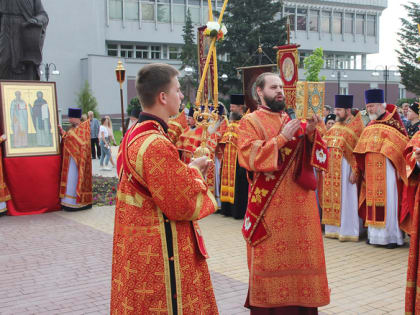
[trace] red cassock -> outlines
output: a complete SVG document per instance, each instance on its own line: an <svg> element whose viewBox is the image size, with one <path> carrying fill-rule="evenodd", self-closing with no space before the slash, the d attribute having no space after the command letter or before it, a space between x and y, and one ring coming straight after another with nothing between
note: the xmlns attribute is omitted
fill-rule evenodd
<svg viewBox="0 0 420 315"><path fill-rule="evenodd" d="M206 261L207 255L197 220L216 212L216 202L200 172L181 161L177 150L160 124L154 120L147 120L137 124L128 131L121 145L117 163L120 176L117 197L113 251L111 302L111 314L173 314L175 309L180 314L188 315L205 314L211 315L218 314L217 307Z"/></svg>

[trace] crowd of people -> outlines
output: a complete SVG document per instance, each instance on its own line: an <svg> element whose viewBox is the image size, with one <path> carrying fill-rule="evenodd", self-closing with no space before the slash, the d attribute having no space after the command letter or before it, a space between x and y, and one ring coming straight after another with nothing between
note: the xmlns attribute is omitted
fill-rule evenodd
<svg viewBox="0 0 420 315"><path fill-rule="evenodd" d="M249 290L245 305L254 314L316 314L318 307L328 304L330 297L326 272L321 223L325 230L325 236L343 241L358 241L363 233L367 233L367 243L392 249L404 244L404 231L412 237L410 252L418 253L417 238L419 193L417 174L420 157L418 125L418 103L408 105L405 124L396 106L385 103L383 90L375 89L365 91L366 108L365 113L353 108L353 95L336 95L334 108L322 118L316 115L305 121L293 119L287 114L282 80L275 73L264 73L258 77L255 86L260 108L251 113L247 111L243 94L230 95L230 114L220 105L213 109L219 117L211 122L207 137L201 138L205 129L200 122L200 108L178 110L183 97L177 78L178 72L170 66L155 63L139 70L136 86L143 111L126 134L120 147L118 172L120 180L116 210L112 278L111 311L122 312L128 307L131 311L144 314L160 309L172 314L218 314L206 263L207 253L197 220L216 212L243 220L242 232L246 242L249 272ZM409 278L416 282L417 256L409 261ZM415 304L415 284L406 288L414 298L407 298L407 308ZM208 156L196 158L203 149L203 138ZM412 173L406 174L407 164L412 168Z"/></svg>

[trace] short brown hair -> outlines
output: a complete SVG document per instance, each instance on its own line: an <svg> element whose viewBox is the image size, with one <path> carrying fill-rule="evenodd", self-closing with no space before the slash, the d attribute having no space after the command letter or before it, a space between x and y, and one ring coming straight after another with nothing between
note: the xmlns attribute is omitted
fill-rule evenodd
<svg viewBox="0 0 420 315"><path fill-rule="evenodd" d="M269 76L276 76L281 77L277 74L272 72L265 72L261 74L257 77L257 78L255 82L255 95L258 97L258 101L261 105L261 100L260 100L256 90L257 87L261 88L259 89L264 89L266 81L266 77Z"/></svg>
<svg viewBox="0 0 420 315"><path fill-rule="evenodd" d="M147 108L153 106L155 102L156 97L162 92L166 92L171 81L173 77L179 75L179 72L174 67L167 64L159 63L155 63L147 65L140 69L137 75L136 82L136 90L142 107Z"/></svg>

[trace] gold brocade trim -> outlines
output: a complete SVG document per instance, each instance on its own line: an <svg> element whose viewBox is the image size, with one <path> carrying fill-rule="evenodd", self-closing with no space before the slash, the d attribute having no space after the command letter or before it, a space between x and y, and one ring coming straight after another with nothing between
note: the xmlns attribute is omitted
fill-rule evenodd
<svg viewBox="0 0 420 315"><path fill-rule="evenodd" d="M200 192L197 197L196 204L196 206L193 214L191 218L189 219L192 221L197 219L200 213L200 211L203 205L203 194L204 193Z"/></svg>
<svg viewBox="0 0 420 315"><path fill-rule="evenodd" d="M145 199L140 194L136 193L134 194L134 198L133 196L129 194L125 194L118 190L117 195L118 200L125 203L125 204L138 207L142 207L143 203Z"/></svg>
<svg viewBox="0 0 420 315"><path fill-rule="evenodd" d="M219 208L218 207L217 201L216 200L213 194L210 190L207 190L207 195L210 200L212 203L215 209Z"/></svg>
<svg viewBox="0 0 420 315"><path fill-rule="evenodd" d="M68 198L72 199L77 200L77 196L71 196L67 194L65 194L64 197L67 198Z"/></svg>
<svg viewBox="0 0 420 315"><path fill-rule="evenodd" d="M341 175L342 177L341 171L343 155L341 150L335 147L331 148L329 153L330 157L328 165L328 172L324 172L323 183L323 197L322 195L323 208L322 223L325 224L337 226L341 226L341 192L342 194Z"/></svg>
<svg viewBox="0 0 420 315"><path fill-rule="evenodd" d="M0 213L3 213L7 211L7 206L4 208L0 209Z"/></svg>
<svg viewBox="0 0 420 315"><path fill-rule="evenodd" d="M365 172L366 186L366 223L370 226L385 227L386 223L386 218L387 206L386 202L387 194L386 195L387 188L386 177L387 179L386 168L386 157L381 154L368 154L365 156L366 162ZM377 221L376 207L383 207L384 215L384 221Z"/></svg>
<svg viewBox="0 0 420 315"><path fill-rule="evenodd" d="M86 206L90 204L69 204L65 202L62 202L61 200L61 205L71 208L81 208Z"/></svg>
<svg viewBox="0 0 420 315"><path fill-rule="evenodd" d="M415 282L413 281L408 281L407 280L406 285L407 288L411 288L415 287Z"/></svg>
<svg viewBox="0 0 420 315"><path fill-rule="evenodd" d="M171 313L172 307L171 284L170 275L169 260L167 244L166 234L165 230L163 214L159 207L157 207L158 216L159 222L159 227L161 239L162 253L164 265L164 277L165 281L166 295L167 308Z"/></svg>
<svg viewBox="0 0 420 315"><path fill-rule="evenodd" d="M136 170L141 178L143 178L143 157L147 149L152 142L157 139L163 139L167 141L170 141L162 135L158 134L155 133L148 136L145 140L141 145L137 155L136 162ZM140 134L144 136L144 133Z"/></svg>
<svg viewBox="0 0 420 315"><path fill-rule="evenodd" d="M340 235L338 239L340 240L338 241L345 242L345 241L358 242L359 240L359 236L346 236Z"/></svg>
<svg viewBox="0 0 420 315"><path fill-rule="evenodd" d="M178 239L177 231L175 222L171 221L170 223L172 232L173 248L175 277L176 285L176 297L178 314L181 315L183 314L182 297L181 274L179 258Z"/></svg>

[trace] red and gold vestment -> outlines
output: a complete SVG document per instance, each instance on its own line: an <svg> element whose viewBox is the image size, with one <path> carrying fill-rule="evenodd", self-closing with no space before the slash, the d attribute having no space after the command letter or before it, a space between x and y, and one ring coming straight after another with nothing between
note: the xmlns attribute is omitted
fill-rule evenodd
<svg viewBox="0 0 420 315"><path fill-rule="evenodd" d="M2 157L2 149L0 145L0 202L5 202L11 199L10 191L9 190L5 181L3 168ZM2 209L0 207L0 213L6 212L7 210L6 208ZM0 143L4 142L3 138L0 137Z"/></svg>
<svg viewBox="0 0 420 315"><path fill-rule="evenodd" d="M247 242L248 269L250 273L248 299L250 306L268 308L291 306L317 307L329 304L329 294L321 229L315 194L316 182L312 166L304 167L304 162L307 158L316 156L320 165L327 162L326 149L315 134L314 140L303 134L294 140L288 141L280 133L290 118L284 113L277 113L261 108L243 117L240 122L238 143L239 151L238 156L240 165L254 174L242 231ZM303 177L309 186L305 189L303 181L299 184L299 175L303 168L306 172ZM312 149L312 155L305 153L305 146L308 142Z"/></svg>
<svg viewBox="0 0 420 315"><path fill-rule="evenodd" d="M359 200L359 214L362 219L366 221L366 225L381 228L386 227L386 202L387 198L386 193L387 190L386 157L391 161L397 173L400 177L398 191L399 196L397 200L401 201L403 183L407 184L406 165L403 153L408 141L408 137L403 124L398 114L396 106L388 104L384 116L379 120L372 120L363 131L355 148L354 152L359 170L364 174L364 181L362 185Z"/></svg>
<svg viewBox="0 0 420 315"><path fill-rule="evenodd" d="M325 134L324 139L328 144L330 160L329 158L328 171L323 175L322 196L322 204L323 208L322 223L330 225L341 226L341 195L342 189L341 185L342 161L344 157L351 167L353 173L357 175L359 173L355 156L353 154L354 149L364 128L360 113L359 113L346 124L338 122L333 125Z"/></svg>
<svg viewBox="0 0 420 315"><path fill-rule="evenodd" d="M404 196L406 200L404 200L405 206L408 207L405 219L406 230L411 236L408 262L405 307L406 314L420 314L420 260L420 219L419 215L420 199L420 172L419 168L416 164L413 154L416 149L420 147L420 132L417 132L407 145L405 152L404 152L407 164L407 171L411 188L408 194Z"/></svg>
<svg viewBox="0 0 420 315"><path fill-rule="evenodd" d="M196 221L214 212L217 208L216 203L201 175L197 169L189 167L179 159L177 148L172 144L162 126L156 121L149 120L136 124L126 135L119 153L118 162L120 181L118 188L115 220L112 274L111 305L111 314L172 314L175 308L178 314L188 315L203 314L213 315L218 313L206 260L207 256L199 227ZM130 172L120 167L122 158ZM144 189L137 189L138 185Z"/></svg>
<svg viewBox="0 0 420 315"><path fill-rule="evenodd" d="M235 121L228 124L227 130L220 141L220 144L224 146L223 151L223 161L221 175L221 185L220 198L222 202L228 202L234 205L235 195L235 184L236 168L238 152L238 131L239 123Z"/></svg>
<svg viewBox="0 0 420 315"><path fill-rule="evenodd" d="M183 111L177 115L169 120L168 125L169 129L168 130L168 135L172 143L176 145L179 140L179 138L184 131L188 128L187 118L185 112Z"/></svg>
<svg viewBox="0 0 420 315"><path fill-rule="evenodd" d="M82 122L77 128L72 128L63 136L62 145L62 166L60 190L60 198L64 198L66 193L67 182L70 159L70 156L75 161L78 171L78 181L76 190L77 198L77 203L80 207L92 204L92 166L91 153L90 126L90 121L89 120Z"/></svg>

